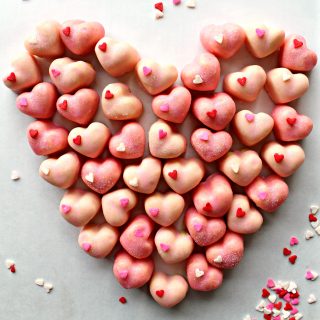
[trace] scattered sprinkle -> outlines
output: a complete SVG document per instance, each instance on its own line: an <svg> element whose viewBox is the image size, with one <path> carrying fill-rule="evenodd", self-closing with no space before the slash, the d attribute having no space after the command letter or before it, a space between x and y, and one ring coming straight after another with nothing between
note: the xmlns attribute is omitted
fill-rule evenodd
<svg viewBox="0 0 320 320"><path fill-rule="evenodd" d="M294 48L298 48L302 46L303 46L303 42L302 42L297 39L295 39L293 40Z"/></svg>
<svg viewBox="0 0 320 320"><path fill-rule="evenodd" d="M291 250L287 248L284 248L283 251L283 255L285 256L289 256L291 254Z"/></svg>
<svg viewBox="0 0 320 320"><path fill-rule="evenodd" d="M107 50L107 44L108 43L105 42L101 43L98 47L102 52L106 52Z"/></svg>
<svg viewBox="0 0 320 320"><path fill-rule="evenodd" d="M144 66L143 69L143 73L145 76L149 76L152 72L152 69L146 66Z"/></svg>
<svg viewBox="0 0 320 320"><path fill-rule="evenodd" d="M296 123L297 119L298 118L287 118L286 120L289 125L292 126Z"/></svg>
<svg viewBox="0 0 320 320"><path fill-rule="evenodd" d="M266 289L264 288L263 287L261 296L264 298L268 298L270 296L270 292Z"/></svg>
<svg viewBox="0 0 320 320"><path fill-rule="evenodd" d="M139 178L135 177L130 180L129 181L129 185L133 187L138 187L139 186L138 179Z"/></svg>
<svg viewBox="0 0 320 320"><path fill-rule="evenodd" d="M221 255L218 255L214 260L215 263L222 263L223 260Z"/></svg>
<svg viewBox="0 0 320 320"><path fill-rule="evenodd" d="M70 205L62 204L61 204L60 208L61 206L61 211L65 214L66 214L70 213L71 209L71 206Z"/></svg>
<svg viewBox="0 0 320 320"><path fill-rule="evenodd" d="M193 226L196 231L199 232L202 230L203 226L201 223L194 223L194 225Z"/></svg>
<svg viewBox="0 0 320 320"><path fill-rule="evenodd" d="M50 169L46 167L41 167L41 171L44 175L48 176L50 172Z"/></svg>
<svg viewBox="0 0 320 320"><path fill-rule="evenodd" d="M177 170L174 170L168 173L169 177L173 179L174 180L176 180L178 175L178 174Z"/></svg>
<svg viewBox="0 0 320 320"><path fill-rule="evenodd" d="M223 34L218 34L214 36L214 39L217 43L222 44L223 42L224 37Z"/></svg>
<svg viewBox="0 0 320 320"><path fill-rule="evenodd" d="M50 293L53 289L53 284L49 282L45 282L43 286L47 293Z"/></svg>
<svg viewBox="0 0 320 320"><path fill-rule="evenodd" d="M163 3L161 2L157 2L159 3L155 3L154 8L162 12L163 12L164 8Z"/></svg>
<svg viewBox="0 0 320 320"><path fill-rule="evenodd" d="M212 209L213 209L211 204L208 202L207 202L203 208L202 207L203 211L208 212L212 211Z"/></svg>
<svg viewBox="0 0 320 320"><path fill-rule="evenodd" d="M124 269L126 270L121 270L119 273L120 278L122 279L126 279L128 276L128 270Z"/></svg>
<svg viewBox="0 0 320 320"><path fill-rule="evenodd" d="M240 168L240 163L238 162L232 162L230 166L233 172L237 174L239 172Z"/></svg>
<svg viewBox="0 0 320 320"><path fill-rule="evenodd" d="M309 304L313 304L313 303L317 302L317 299L315 295L314 294L310 294L307 300L307 301Z"/></svg>
<svg viewBox="0 0 320 320"><path fill-rule="evenodd" d="M194 77L193 81L192 79L193 84L202 84L204 82L202 78L199 74L196 74Z"/></svg>
<svg viewBox="0 0 320 320"><path fill-rule="evenodd" d="M313 281L317 279L319 275L318 274L316 271L311 270L307 270L306 275L305 273L305 277L308 281L309 280Z"/></svg>
<svg viewBox="0 0 320 320"><path fill-rule="evenodd" d="M29 132L30 137L34 139L37 138L38 134L39 134L38 130L34 129L30 129Z"/></svg>
<svg viewBox="0 0 320 320"><path fill-rule="evenodd" d="M119 298L119 302L123 304L124 304L128 301L127 300L126 298L122 296L122 297Z"/></svg>
<svg viewBox="0 0 320 320"><path fill-rule="evenodd" d="M72 27L69 26L65 27L62 31L64 35L68 37L68 35L69 37L71 32L71 28Z"/></svg>
<svg viewBox="0 0 320 320"><path fill-rule="evenodd" d="M246 213L243 209L239 207L236 212L236 217L241 218L243 218L246 214Z"/></svg>
<svg viewBox="0 0 320 320"><path fill-rule="evenodd" d="M277 296L275 294L271 294L268 296L268 300L272 303L274 304L277 299Z"/></svg>
<svg viewBox="0 0 320 320"><path fill-rule="evenodd" d="M16 76L14 72L12 72L7 76L7 80L11 82L16 82Z"/></svg>
<svg viewBox="0 0 320 320"><path fill-rule="evenodd" d="M109 100L113 98L114 96L114 94L109 90L108 89L105 93L105 99Z"/></svg>
<svg viewBox="0 0 320 320"><path fill-rule="evenodd" d="M40 286L44 286L44 284L45 282L43 278L36 278L38 279L34 279L36 280L34 281L36 285Z"/></svg>
<svg viewBox="0 0 320 320"><path fill-rule="evenodd" d="M158 134L159 139L161 140L165 138L167 136L167 132L165 130L161 129L159 129Z"/></svg>
<svg viewBox="0 0 320 320"><path fill-rule="evenodd" d="M157 296L161 298L162 297L163 297L165 292L163 291L165 290L157 290L156 293Z"/></svg>
<svg viewBox="0 0 320 320"><path fill-rule="evenodd" d="M161 250L165 252L169 251L170 247L169 245L162 243L160 243L160 246Z"/></svg>
<svg viewBox="0 0 320 320"><path fill-rule="evenodd" d="M254 121L255 117L255 115L251 113L246 113L245 116L246 120L250 123Z"/></svg>
<svg viewBox="0 0 320 320"><path fill-rule="evenodd" d="M195 277L198 278L202 277L204 275L204 271L198 268L196 268L195 271Z"/></svg>
<svg viewBox="0 0 320 320"><path fill-rule="evenodd" d="M82 249L87 252L89 252L91 250L92 246L90 243L85 242L83 243L82 244Z"/></svg>
<svg viewBox="0 0 320 320"><path fill-rule="evenodd" d="M151 215L151 216L155 217L159 215L159 211L161 211L157 208L151 208L150 207L149 212Z"/></svg>
<svg viewBox="0 0 320 320"><path fill-rule="evenodd" d="M289 261L291 264L295 264L297 259L297 255L293 255L289 257Z"/></svg>
<svg viewBox="0 0 320 320"><path fill-rule="evenodd" d="M94 181L94 176L93 172L89 172L85 177L86 181L90 182L91 183L95 182Z"/></svg>
<svg viewBox="0 0 320 320"><path fill-rule="evenodd" d="M181 0L173 0L173 4L176 5L177 5L181 4Z"/></svg>
<svg viewBox="0 0 320 320"><path fill-rule="evenodd" d="M312 214L316 214L319 210L319 207L316 205L311 205L310 207L310 211Z"/></svg>
<svg viewBox="0 0 320 320"><path fill-rule="evenodd" d="M80 144L81 146L82 140L82 139L80 135L78 135L74 138L73 139L73 143L79 146Z"/></svg>
<svg viewBox="0 0 320 320"><path fill-rule="evenodd" d="M305 239L308 240L309 240L314 237L314 232L313 231L308 229L307 231L306 229L305 235Z"/></svg>
<svg viewBox="0 0 320 320"><path fill-rule="evenodd" d="M135 233L134 233L136 237L140 237L140 238L144 236L144 232L143 231L145 230L141 229L137 228L139 229L135 230Z"/></svg>
<svg viewBox="0 0 320 320"><path fill-rule="evenodd" d="M22 97L19 102L19 105L22 107L27 107L28 106L28 102L26 98L24 97Z"/></svg>
<svg viewBox="0 0 320 320"><path fill-rule="evenodd" d="M199 137L200 139L200 140L204 141L208 141L209 140L209 136L207 131L205 131L201 133Z"/></svg>
<svg viewBox="0 0 320 320"><path fill-rule="evenodd" d="M263 38L265 34L265 30L263 29L261 29L257 28L256 31L256 33L259 38Z"/></svg>
<svg viewBox="0 0 320 320"><path fill-rule="evenodd" d="M246 84L247 78L245 77L241 77L243 78L238 78L237 81L241 86L244 86Z"/></svg>
<svg viewBox="0 0 320 320"><path fill-rule="evenodd" d="M160 19L164 17L164 13L161 11L157 9L155 9L155 17L156 19Z"/></svg>
<svg viewBox="0 0 320 320"><path fill-rule="evenodd" d="M299 244L299 241L297 237L293 236L292 238L291 236L290 242L290 246L294 246Z"/></svg>
<svg viewBox="0 0 320 320"><path fill-rule="evenodd" d="M121 199L120 200L120 205L122 208L126 208L127 207L129 203L129 199L127 198L123 198Z"/></svg>
<svg viewBox="0 0 320 320"><path fill-rule="evenodd" d="M16 170L12 170L10 178L15 181L20 179L20 175L18 171Z"/></svg>
<svg viewBox="0 0 320 320"><path fill-rule="evenodd" d="M125 152L126 150L125 144L122 142L121 141L117 147L116 146L116 151L121 152Z"/></svg>
<svg viewBox="0 0 320 320"><path fill-rule="evenodd" d="M216 109L212 109L214 110L209 111L206 113L209 118L214 119L215 119L217 114L217 110Z"/></svg>
<svg viewBox="0 0 320 320"><path fill-rule="evenodd" d="M56 78L57 77L62 73L58 70L54 69L53 70L52 68L51 73L53 76L54 77Z"/></svg>
<svg viewBox="0 0 320 320"><path fill-rule="evenodd" d="M282 77L283 81L285 82L291 79L292 77L292 73L290 72L285 72L287 71L283 72Z"/></svg>
<svg viewBox="0 0 320 320"><path fill-rule="evenodd" d="M169 104L166 103L166 104L160 106L160 111L164 112L168 112L169 110Z"/></svg>
<svg viewBox="0 0 320 320"><path fill-rule="evenodd" d="M60 109L65 110L67 110L68 105L67 100L64 100L63 102L58 105Z"/></svg>
<svg viewBox="0 0 320 320"><path fill-rule="evenodd" d="M196 0L187 0L186 5L188 8L195 8L196 6Z"/></svg>
<svg viewBox="0 0 320 320"><path fill-rule="evenodd" d="M255 309L260 312L263 312L265 307L266 307L267 304L265 300L261 300L258 304Z"/></svg>
<svg viewBox="0 0 320 320"><path fill-rule="evenodd" d="M274 288L276 285L273 279L269 278L267 281L267 287L270 288Z"/></svg>
<svg viewBox="0 0 320 320"><path fill-rule="evenodd" d="M318 221L317 217L313 214L309 214L309 220L310 222L314 222Z"/></svg>
<svg viewBox="0 0 320 320"><path fill-rule="evenodd" d="M274 156L275 161L278 163L282 162L284 159L284 155L282 154L275 153Z"/></svg>
<svg viewBox="0 0 320 320"><path fill-rule="evenodd" d="M319 226L315 228L315 230L318 236L319 234L320 236L320 226Z"/></svg>

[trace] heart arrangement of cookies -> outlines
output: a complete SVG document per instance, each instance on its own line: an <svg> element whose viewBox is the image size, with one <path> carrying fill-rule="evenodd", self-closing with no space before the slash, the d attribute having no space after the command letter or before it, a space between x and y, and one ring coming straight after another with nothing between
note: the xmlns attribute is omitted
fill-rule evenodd
<svg viewBox="0 0 320 320"><path fill-rule="evenodd" d="M117 247L113 268L114 277L125 288L137 288L149 284L151 296L161 306L170 308L182 301L190 288L201 291L216 290L223 283L223 269L236 268L245 253L243 235L256 233L263 225L263 217L260 211L273 212L287 199L289 190L284 178L293 174L304 162L305 154L298 142L308 136L314 124L310 118L297 112L289 103L304 95L310 85L306 73L312 70L317 62L317 55L307 47L306 40L300 35L286 35L283 30L259 24L243 28L237 24L210 25L201 29L200 40L206 52L201 53L180 72L183 85L174 85L179 75L176 67L140 57L138 51L128 43L105 36L104 28L100 23L71 20L61 24L55 21L47 21L37 26L35 32L25 40L26 51L15 58L3 80L6 86L17 93L16 106L22 112L36 120L27 127L27 139L34 154L49 157L40 164L39 175L50 184L66 190L58 207L64 219L75 226L81 228L78 241L81 248L92 257L105 258ZM94 52L103 69L111 76L116 78L134 71L137 80L146 92L153 96L151 109L159 119L150 126L147 141L145 130L138 120L144 109L142 101L132 93L126 84L118 82L108 84L100 94L90 87L95 79L96 71L90 63L65 57L67 51L80 58ZM213 93L220 81L220 59L230 59L245 45L253 57L261 59L279 51L279 66L267 72L259 65L250 65L237 72L226 75L223 80L223 92ZM271 114L237 109L237 101L254 102L264 88L275 105ZM191 135L190 142L198 157L184 158L188 140L179 130L179 126L191 112L199 126ZM152 255L155 251L166 264L185 263L185 275L169 275L156 270ZM123 125L117 133L112 133L106 124L93 121L100 104L106 120L119 122ZM43 82L39 64L44 59L50 59L49 75L52 82ZM74 126L71 131L53 122L52 117L57 112ZM218 172L207 175L206 166L217 163ZM160 193L158 186L161 178L170 191ZM143 200L145 212L135 213L139 200ZM105 221L97 223L93 220L102 209ZM81 188L74 186L80 177L85 186ZM192 198L193 206L186 208L187 197ZM234 146L235 138L242 143L241 149ZM126 187L116 187L121 178ZM261 172L265 167L272 173L265 175ZM176 225L178 220L183 223L183 230ZM149 154L143 159L147 143Z"/></svg>

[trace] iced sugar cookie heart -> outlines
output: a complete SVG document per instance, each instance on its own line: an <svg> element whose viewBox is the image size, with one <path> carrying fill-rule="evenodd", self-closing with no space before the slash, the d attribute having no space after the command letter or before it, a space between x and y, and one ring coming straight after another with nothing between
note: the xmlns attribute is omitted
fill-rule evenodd
<svg viewBox="0 0 320 320"><path fill-rule="evenodd" d="M257 152L250 150L242 149L244 150L237 150L229 153L219 161L219 168L229 179L235 183L240 186L246 186L250 184L260 173L262 169L262 161L259 156Z"/></svg>
<svg viewBox="0 0 320 320"><path fill-rule="evenodd" d="M178 220L184 210L185 204L184 198L180 195L172 192L163 193L157 192L152 195L146 198L144 204L145 210L148 216L154 221L162 226L166 227L171 225Z"/></svg>
<svg viewBox="0 0 320 320"><path fill-rule="evenodd" d="M102 160L87 160L82 167L81 173L81 177L84 183L91 189L96 192L100 194L105 194L109 190L116 184L120 177L122 172L121 164L116 159L109 158Z"/></svg>
<svg viewBox="0 0 320 320"><path fill-rule="evenodd" d="M293 174L303 163L305 158L305 154L303 150L299 145L295 144L282 145L276 142L269 142L263 146L261 153L262 158L269 166L275 173L282 177L287 177Z"/></svg>
<svg viewBox="0 0 320 320"><path fill-rule="evenodd" d="M151 278L150 287L150 292L154 300L161 306L166 308L170 308L176 305L182 301L185 297L187 293L188 289L188 285L186 281L182 276L178 275L172 275L170 276L164 273L160 272L155 272Z"/></svg>
<svg viewBox="0 0 320 320"><path fill-rule="evenodd" d="M313 126L313 121L308 117L304 115L297 113L295 109L294 109L289 106L276 106L272 112L272 116L274 120L274 132L277 138L280 140L287 142L301 140L308 136L312 130Z"/></svg>
<svg viewBox="0 0 320 320"><path fill-rule="evenodd" d="M308 90L309 86L309 82L308 77L301 73L296 74L292 74L291 71L285 68L276 68L271 70L267 74L267 79L265 87L271 99L277 104L284 104L292 101L299 98Z"/></svg>
<svg viewBox="0 0 320 320"><path fill-rule="evenodd" d="M222 285L223 279L223 273L218 269L214 267L208 265L208 263L204 255L197 253L199 254L194 254L188 259L186 267L186 271L189 285L193 289L199 291L211 291L216 289Z"/></svg>
<svg viewBox="0 0 320 320"><path fill-rule="evenodd" d="M135 69L136 75L139 81L143 87L149 94L154 95L158 94L172 86L177 79L178 75L178 72L175 66L171 65L163 65L156 62L150 59L141 59L136 65Z"/></svg>
<svg viewBox="0 0 320 320"><path fill-rule="evenodd" d="M7 72L4 76L3 79L4 84L10 89L16 92L20 92L24 90L28 89L41 82L42 80L42 76L38 65L35 58L27 52L23 52L16 57L11 62Z"/></svg>
<svg viewBox="0 0 320 320"><path fill-rule="evenodd" d="M98 122L92 122L87 128L77 127L71 130L68 137L68 142L71 148L72 148L79 153L87 157L91 158L95 158L99 156L103 152L110 137L111 133L108 127L102 123Z"/></svg>
<svg viewBox="0 0 320 320"><path fill-rule="evenodd" d="M154 247L153 237L151 235L154 227L153 222L146 215L142 214L135 217L128 225L121 235L120 242L123 248L133 257L137 259L142 259L146 258L151 255Z"/></svg>
<svg viewBox="0 0 320 320"><path fill-rule="evenodd" d="M101 103L103 112L106 118L112 120L128 120L135 119L140 117L143 111L143 106L141 100L132 94L128 86L124 84L120 83L113 83L106 86L102 92Z"/></svg>
<svg viewBox="0 0 320 320"><path fill-rule="evenodd" d="M287 199L289 191L288 185L277 175L271 175L267 177L257 177L250 185L246 187L246 192L248 196L255 204L257 206L263 210L269 212L273 212L279 208L282 204Z"/></svg>
<svg viewBox="0 0 320 320"><path fill-rule="evenodd" d="M265 113L260 112L256 114L248 110L242 110L237 112L233 120L233 127L236 134L239 139L244 145L248 146L252 146L258 143L268 136L272 131L274 124L273 118L269 115Z"/></svg>
<svg viewBox="0 0 320 320"><path fill-rule="evenodd" d="M251 234L257 232L261 227L263 222L263 218L259 211L253 207L250 206L249 200L247 196L238 194L235 194L229 211L227 215L227 225L230 230L237 233L242 234Z"/></svg>
<svg viewBox="0 0 320 320"><path fill-rule="evenodd" d="M203 215L198 213L194 208L189 208L185 216L185 223L188 230L191 236L196 243L200 246L208 246L216 242L221 239L224 235L226 231L226 225L223 219L218 218L214 218L210 219Z"/></svg>
<svg viewBox="0 0 320 320"><path fill-rule="evenodd" d="M262 24L249 26L245 28L246 38L246 43L248 49L254 57L258 58L262 58L266 57L279 50L283 43L285 38L285 32L278 28L274 27L270 27Z"/></svg>
<svg viewBox="0 0 320 320"><path fill-rule="evenodd" d="M136 259L132 257L124 251L120 251L116 256L114 261L113 270L114 275L122 287L128 289L135 288L139 288L145 285L150 279L152 275L154 268L154 263L151 258L143 259Z"/></svg>
<svg viewBox="0 0 320 320"><path fill-rule="evenodd" d="M174 133L171 127L165 122L161 120L159 120L152 124L149 130L149 148L150 152L154 157L166 159L175 158L179 156L185 152L186 148L186 139L182 134Z"/></svg>
<svg viewBox="0 0 320 320"><path fill-rule="evenodd" d="M213 266L220 269L232 269L236 267L240 262L243 256L244 252L244 244L243 237L236 233L229 231L228 230L224 237L218 242L206 248L206 257L209 263Z"/></svg>
<svg viewBox="0 0 320 320"><path fill-rule="evenodd" d="M73 92L81 88L88 87L94 81L96 73L93 67L89 63L82 61L76 61L66 57L54 60L51 64L49 68L49 74L53 84L57 87L60 92L64 94Z"/></svg>
<svg viewBox="0 0 320 320"><path fill-rule="evenodd" d="M144 153L145 145L145 134L144 129L139 123L135 122L130 122L122 127L122 129L111 138L109 143L109 147L110 153L114 156L118 158L125 159L134 159L142 157Z"/></svg>
<svg viewBox="0 0 320 320"><path fill-rule="evenodd" d="M109 255L115 246L117 242L119 237L119 233L117 229L113 227L106 223L100 224L96 224L90 223L81 229L78 240L79 246L88 254L93 257L98 258L103 258Z"/></svg>
<svg viewBox="0 0 320 320"><path fill-rule="evenodd" d="M68 144L67 137L68 139L68 131L65 129L56 125L53 122L40 120L30 123L27 129L27 135L30 146L35 154L40 155L49 155L54 153L59 152L67 148Z"/></svg>
<svg viewBox="0 0 320 320"><path fill-rule="evenodd" d="M98 109L100 99L98 94L95 90L87 88L82 88L77 91L73 94L65 94L59 97L56 104L56 108L59 113L65 118L78 124L82 125L86 125L92 120L96 113Z"/></svg>
<svg viewBox="0 0 320 320"><path fill-rule="evenodd" d="M64 219L75 226L80 227L86 225L92 219L96 216L101 207L101 199L95 193L80 189L74 188L75 189L70 189L65 192L61 200L59 208L61 214Z"/></svg>
<svg viewBox="0 0 320 320"><path fill-rule="evenodd" d="M136 206L138 199L134 192L129 189L123 188L124 189L119 189L109 193L105 194L102 198L102 208L104 216L107 222L111 225L117 227L121 226L127 222L130 216L130 211Z"/></svg>
<svg viewBox="0 0 320 320"><path fill-rule="evenodd" d="M209 53L202 53L196 57L193 62L187 65L182 69L181 76L182 81L184 85L188 88L192 90L203 91L215 90L219 82L220 76L220 64L217 58L213 55Z"/></svg>
<svg viewBox="0 0 320 320"><path fill-rule="evenodd" d="M205 125L210 128L217 131L223 130L231 121L236 111L236 106L232 98L228 94L220 92L215 94L211 98L203 97L199 97L194 101L192 110L195 117Z"/></svg>
<svg viewBox="0 0 320 320"><path fill-rule="evenodd" d="M202 161L196 158L185 159L183 158L177 158L166 162L163 168L163 176L168 185L176 192L180 194L183 194L188 192L195 188L201 181L205 174L205 169L204 165Z"/></svg>
<svg viewBox="0 0 320 320"><path fill-rule="evenodd" d="M63 43L60 37L60 29L61 25L56 21L52 20L48 20L37 25L35 30L32 34L28 36L24 42L24 45L26 49L30 54L44 58L56 58L61 56L64 54L65 48Z"/></svg>
<svg viewBox="0 0 320 320"><path fill-rule="evenodd" d="M222 25L209 25L205 27L201 30L200 37L201 42L205 49L218 57L225 59L231 58L233 56L237 53L244 43L245 39L245 34L243 30L239 25L231 23L227 23Z"/></svg>
<svg viewBox="0 0 320 320"><path fill-rule="evenodd" d="M165 95L166 94L155 96L157 97L153 98L152 105L153 112L161 119L175 123L182 123L186 117L189 111L191 103L191 95L188 89L182 86L178 86L173 88L169 94Z"/></svg>
<svg viewBox="0 0 320 320"><path fill-rule="evenodd" d="M54 86L51 83L43 82L36 85L30 92L26 92L19 95L16 100L16 105L19 110L24 113L35 118L42 119L47 119L52 117L55 111L55 105L58 97L57 92Z"/></svg>
<svg viewBox="0 0 320 320"><path fill-rule="evenodd" d="M230 208L233 197L233 193L230 185L228 181L225 177L220 174L212 174L194 190L193 197L193 201L196 209L198 213L211 217L222 217Z"/></svg>
<svg viewBox="0 0 320 320"><path fill-rule="evenodd" d="M294 71L298 71L305 72L310 71L314 68L317 63L317 56L315 52L309 49L308 49L305 38L299 35L289 35L285 40L284 45L281 51L279 62L280 62L280 66L286 68L290 69Z"/></svg>
<svg viewBox="0 0 320 320"><path fill-rule="evenodd" d="M181 232L177 231L174 227L161 227L157 232L154 239L157 250L160 256L165 262L169 264L173 264L185 261L191 254L193 250L194 246L193 241L190 235L185 232Z"/></svg>
<svg viewBox="0 0 320 320"><path fill-rule="evenodd" d="M78 177L80 169L81 164L79 159L76 153L72 152L67 152L69 153L64 154L57 159L51 158L44 160L41 164L39 170L39 175L45 180L51 184L60 188L66 189L72 186L76 181Z"/></svg>
<svg viewBox="0 0 320 320"><path fill-rule="evenodd" d="M252 102L256 100L260 92L263 88L265 84L266 80L266 74L263 68L258 65L251 65L244 68L239 72L230 73L224 77L223 87L226 92L239 99L248 102Z"/></svg>
<svg viewBox="0 0 320 320"><path fill-rule="evenodd" d="M67 49L73 53L77 55L84 55L90 53L94 48L96 44L105 34L104 27L100 23L96 22L86 22L82 20L70 20L63 23L60 29L60 36Z"/></svg>
<svg viewBox="0 0 320 320"><path fill-rule="evenodd" d="M150 157L148 157L143 159L139 165L130 165L126 167L123 173L123 179L125 183L128 187L134 191L141 193L150 194L154 192L158 184L161 174L161 160Z"/></svg>
<svg viewBox="0 0 320 320"><path fill-rule="evenodd" d="M191 136L191 142L192 146L201 158L207 162L212 162L220 158L226 154L230 149L232 145L232 138L230 134L225 131L221 131L214 133L209 130L205 128L199 128L194 131Z"/></svg>
<svg viewBox="0 0 320 320"><path fill-rule="evenodd" d="M101 65L105 71L114 77L119 77L129 72L133 71L140 58L139 54L136 49L126 42L117 40L109 37L104 37L98 41L95 47L95 52L98 59Z"/></svg>

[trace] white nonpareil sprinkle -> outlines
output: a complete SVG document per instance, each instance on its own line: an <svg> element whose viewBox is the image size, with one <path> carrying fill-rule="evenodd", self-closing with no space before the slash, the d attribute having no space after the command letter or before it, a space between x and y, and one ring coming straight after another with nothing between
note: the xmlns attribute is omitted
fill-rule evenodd
<svg viewBox="0 0 320 320"><path fill-rule="evenodd" d="M89 173L85 176L85 178L88 182L93 183L94 181L94 174L91 172Z"/></svg>
<svg viewBox="0 0 320 320"><path fill-rule="evenodd" d="M317 205L311 205L310 207L310 211L312 214L316 214L318 212L319 208Z"/></svg>
<svg viewBox="0 0 320 320"><path fill-rule="evenodd" d="M194 0L189 0L186 2L186 6L189 8L195 8L196 6L196 1Z"/></svg>
<svg viewBox="0 0 320 320"><path fill-rule="evenodd" d="M272 295L269 295L268 299L271 303L275 303L276 299L277 301L277 296L274 294L270 294Z"/></svg>
<svg viewBox="0 0 320 320"><path fill-rule="evenodd" d="M41 171L43 174L47 176L48 174L49 176L50 170L50 169L46 167L41 167Z"/></svg>
<svg viewBox="0 0 320 320"><path fill-rule="evenodd" d="M10 269L14 264L15 266L15 262L11 259L6 259L5 261L5 265L7 269Z"/></svg>
<svg viewBox="0 0 320 320"><path fill-rule="evenodd" d="M116 148L116 151L121 152L127 151L126 150L126 148L124 143L122 142L120 143L119 144Z"/></svg>
<svg viewBox="0 0 320 320"><path fill-rule="evenodd" d="M155 18L158 19L159 19L163 18L164 14L163 12L157 9L155 9Z"/></svg>
<svg viewBox="0 0 320 320"><path fill-rule="evenodd" d="M214 39L217 43L222 44L223 42L223 38L224 38L223 34L218 34L214 36Z"/></svg>
<svg viewBox="0 0 320 320"><path fill-rule="evenodd" d="M307 231L306 229L305 235L305 239L308 240L309 240L314 237L314 232L308 229Z"/></svg>
<svg viewBox="0 0 320 320"><path fill-rule="evenodd" d="M240 168L240 164L238 162L235 162L231 163L231 168L234 173L238 173Z"/></svg>
<svg viewBox="0 0 320 320"><path fill-rule="evenodd" d="M134 179L129 180L129 185L133 187L138 187L139 183L138 182L138 178L136 177L132 178Z"/></svg>
<svg viewBox="0 0 320 320"><path fill-rule="evenodd" d="M255 311L263 312L265 307L266 307L267 304L265 300L261 300L258 305L257 305L255 309L257 310Z"/></svg>
<svg viewBox="0 0 320 320"><path fill-rule="evenodd" d="M35 284L39 286L44 286L44 279L42 278L38 278L36 279L35 280Z"/></svg>
<svg viewBox="0 0 320 320"><path fill-rule="evenodd" d="M43 286L47 293L50 293L53 288L53 284L48 282L45 282Z"/></svg>
<svg viewBox="0 0 320 320"><path fill-rule="evenodd" d="M221 255L218 255L214 260L215 263L222 263L223 260Z"/></svg>
<svg viewBox="0 0 320 320"><path fill-rule="evenodd" d="M310 294L307 301L309 304L312 304L316 302L317 300L316 296L314 294Z"/></svg>
<svg viewBox="0 0 320 320"><path fill-rule="evenodd" d="M283 76L283 81L285 82L291 79L292 78L292 74L289 72L284 72L282 78Z"/></svg>
<svg viewBox="0 0 320 320"><path fill-rule="evenodd" d="M16 170L12 170L11 174L10 178L11 176L11 180L15 180L13 181L18 180L20 179L20 175L18 171Z"/></svg>
<svg viewBox="0 0 320 320"><path fill-rule="evenodd" d="M202 277L204 275L204 271L198 268L196 268L195 271L195 277L198 278Z"/></svg>
<svg viewBox="0 0 320 320"><path fill-rule="evenodd" d="M196 74L192 82L194 83L192 84L202 84L203 82L203 80L199 74Z"/></svg>

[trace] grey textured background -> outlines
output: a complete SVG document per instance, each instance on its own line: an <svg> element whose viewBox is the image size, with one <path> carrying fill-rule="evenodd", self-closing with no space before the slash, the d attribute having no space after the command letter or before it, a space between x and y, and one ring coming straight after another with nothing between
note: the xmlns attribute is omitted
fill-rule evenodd
<svg viewBox="0 0 320 320"><path fill-rule="evenodd" d="M307 320L319 319L320 303L310 306L306 303L307 295L312 292L320 297L319 280L314 283L307 282L304 278L305 268L310 267L320 271L320 238L316 237L308 242L303 239L304 230L309 226L307 218L309 204L319 203L319 166L320 144L319 135L320 67L312 72L310 91L295 105L299 111L312 117L316 123L312 133L303 143L307 157L304 166L289 180L290 194L288 201L273 215L265 215L265 223L261 232L246 239L246 250L244 259L238 268L225 274L225 281L220 289L212 293L189 292L187 299L176 308L171 310L162 309L149 296L146 288L126 291L119 286L113 276L111 259L96 260L86 255L78 248L77 239L78 231L59 216L58 205L63 192L47 184L38 177L37 170L42 159L34 155L26 142L25 129L32 119L18 112L15 107L15 95L0 85L0 204L0 319L27 320L130 319L197 319L232 320L241 319L247 313L255 314L254 307L259 300L260 290L268 277L285 280L295 280L299 285L302 296L301 308ZM282 27L289 33L300 33L306 37L311 47L320 53L320 4L318 0L223 1L199 0L196 10L187 9L184 5L173 7L170 1L165 1L165 18L160 21L154 21L152 8L155 1L133 0L2 0L0 13L1 21L0 35L1 43L0 71L2 75L12 55L23 49L23 39L37 23L48 18L62 21L73 18L99 21L104 24L108 35L131 42L143 56L174 63L180 69L201 50L198 37L201 27L209 23L236 22L240 23L261 22ZM297 235L302 243L294 249L299 257L295 266L291 266L281 254L282 247L287 246L291 235ZM243 49L237 58L222 64L223 72L235 71L255 61ZM54 290L49 296L32 282L39 276L53 282ZM251 107L255 110L271 111L271 103L263 93ZM132 75L124 78L145 102L145 110L149 110L151 99L136 86ZM116 81L99 72L96 86L100 92L107 83ZM13 275L4 268L5 258L13 258L17 265L17 273ZM11 169L18 169L23 178L16 182L10 180ZM148 126L155 119L153 115L145 113L141 120ZM267 69L275 65L275 56L262 63ZM194 124L189 118L183 126L183 130L188 133ZM118 301L118 296L127 296L128 303L122 306ZM239 108L246 107L239 103Z"/></svg>

